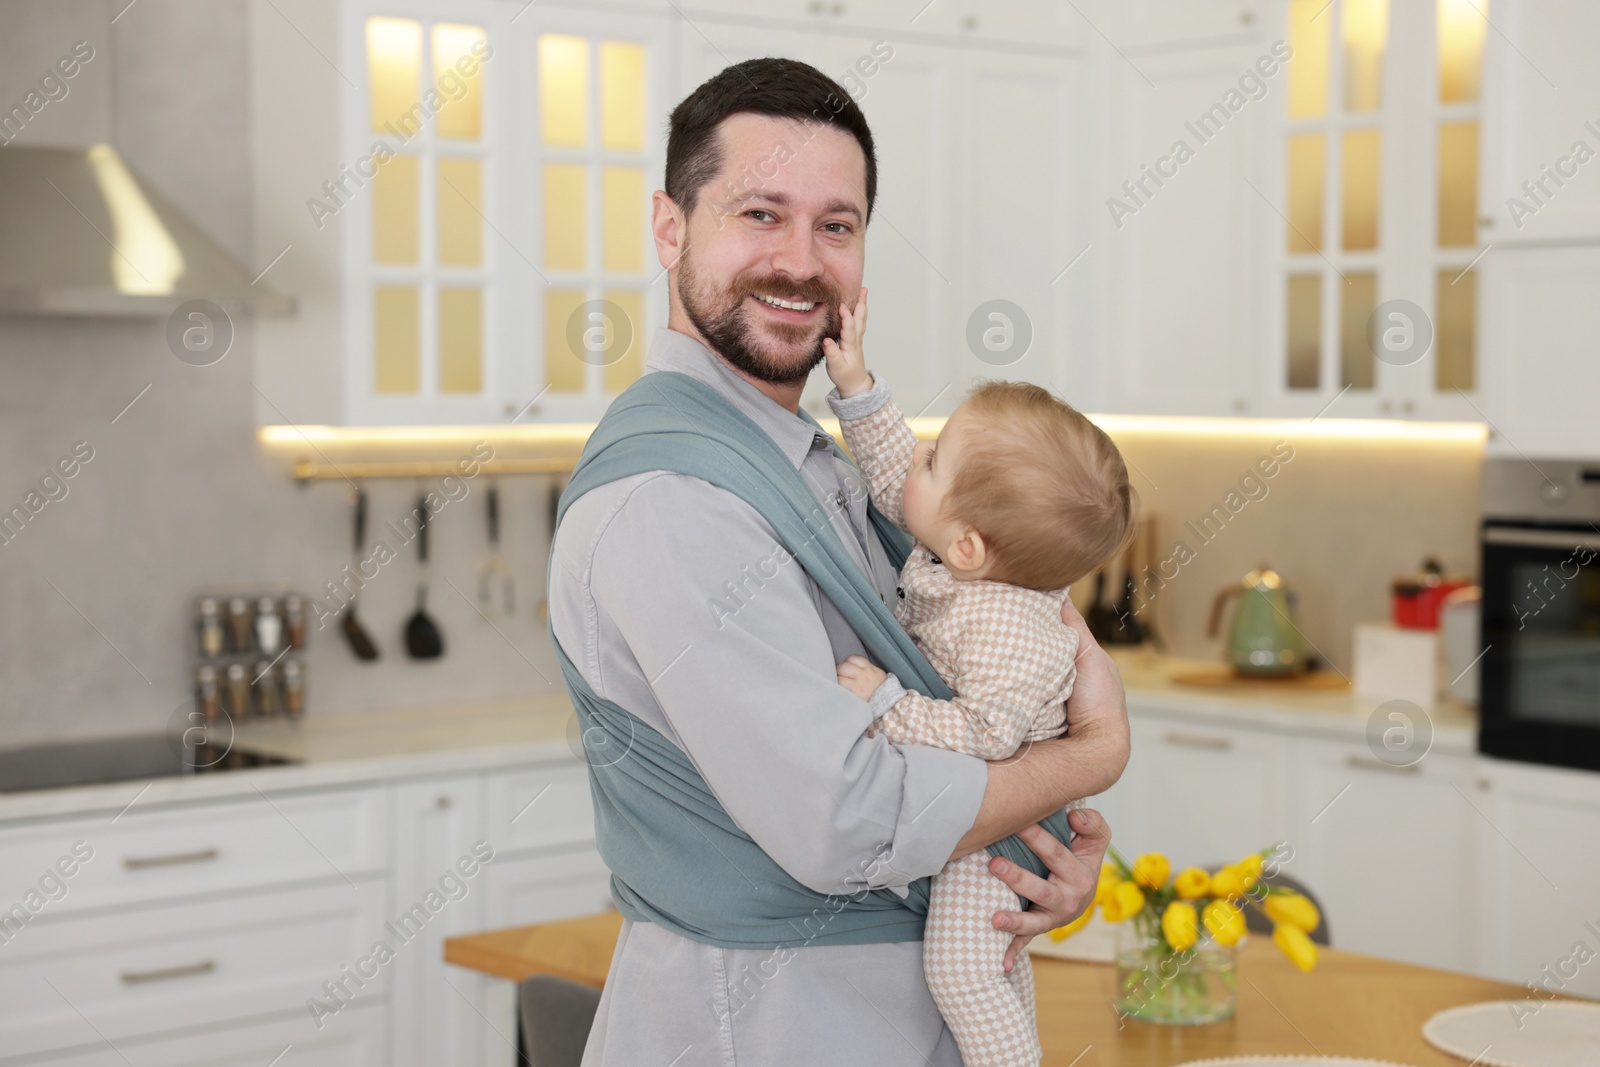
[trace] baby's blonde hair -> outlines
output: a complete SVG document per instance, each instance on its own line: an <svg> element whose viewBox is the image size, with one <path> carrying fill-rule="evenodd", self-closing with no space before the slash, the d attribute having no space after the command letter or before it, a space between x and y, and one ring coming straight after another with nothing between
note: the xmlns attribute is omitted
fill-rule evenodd
<svg viewBox="0 0 1600 1067"><path fill-rule="evenodd" d="M995 558L991 579L1041 591L1056 591L1072 584L1123 548L1132 535L1136 498L1123 459L1112 440L1085 416L1040 386L1014 381L981 382L962 403L961 462L943 502L943 517L978 530Z"/></svg>

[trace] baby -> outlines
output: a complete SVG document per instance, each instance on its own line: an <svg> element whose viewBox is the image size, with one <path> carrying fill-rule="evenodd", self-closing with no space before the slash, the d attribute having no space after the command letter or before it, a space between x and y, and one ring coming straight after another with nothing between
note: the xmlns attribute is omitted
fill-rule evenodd
<svg viewBox="0 0 1600 1067"><path fill-rule="evenodd" d="M866 371L862 347L867 294L863 288L854 309L841 307L841 339L824 341L825 368L836 389L827 396L848 447L867 480L874 506L917 540L899 577L895 615L955 695L947 702L904 689L897 679L858 655L837 665L838 682L867 701L876 718L865 732L899 744L930 745L990 759L1010 758L1025 744L1061 735L1066 722L1065 701L1074 683L1078 636L1059 616L1067 587L1119 550L1130 536L1134 498L1122 457L1106 434L1071 407L1035 385L997 380L979 384L948 419L936 442L917 441L883 381ZM1030 963L1020 951L1008 976L1002 959L1012 937L991 924L996 911L1022 909L1018 896L987 869L990 854L981 850L947 863L933 881L923 944L927 984L969 1067L1017 1067L1040 1063Z"/></svg>

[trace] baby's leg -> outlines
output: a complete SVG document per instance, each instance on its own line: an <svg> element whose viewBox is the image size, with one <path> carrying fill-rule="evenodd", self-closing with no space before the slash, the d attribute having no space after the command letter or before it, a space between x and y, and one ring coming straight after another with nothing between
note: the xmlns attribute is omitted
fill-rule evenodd
<svg viewBox="0 0 1600 1067"><path fill-rule="evenodd" d="M1020 953L1010 977L1003 970L1003 957L1012 935L995 929L991 921L996 911L1018 909L1017 894L987 871L989 853L980 851L948 863L933 881L923 944L925 973L931 994L956 1039L966 1067L1038 1067L1041 1056L1034 1013L1031 966Z"/></svg>

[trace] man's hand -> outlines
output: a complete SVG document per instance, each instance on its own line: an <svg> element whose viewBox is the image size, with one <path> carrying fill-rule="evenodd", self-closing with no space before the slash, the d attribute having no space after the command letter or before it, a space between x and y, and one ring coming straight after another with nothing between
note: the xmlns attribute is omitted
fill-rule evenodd
<svg viewBox="0 0 1600 1067"><path fill-rule="evenodd" d="M888 674L861 655L853 655L837 665L836 673L839 683L864 700L870 700L873 693L886 678Z"/></svg>
<svg viewBox="0 0 1600 1067"><path fill-rule="evenodd" d="M1067 817L1074 836L1070 849L1037 824L1020 830L1018 836L1040 857L1050 872L1047 880L998 856L989 861L989 870L1033 905L1028 911L998 911L993 917L994 928L1015 934L1005 953L1003 967L1009 974L1017 953L1032 937L1067 924L1092 907L1103 859L1111 840L1110 828L1096 810L1086 808L1070 811Z"/></svg>
<svg viewBox="0 0 1600 1067"><path fill-rule="evenodd" d="M1126 737L1128 733L1124 691L1119 668L1090 633L1086 622L1069 598L1064 598L1061 610L1062 623L1078 631L1079 649L1076 662L1076 677L1067 701L1067 725L1069 736L1082 734L1083 728L1091 724L1110 729Z"/></svg>
<svg viewBox="0 0 1600 1067"><path fill-rule="evenodd" d="M872 380L866 369L862 342L867 316L867 290L863 286L853 309L841 303L839 310L841 330L839 339L823 338L826 373L838 389L841 398L849 398L871 389Z"/></svg>

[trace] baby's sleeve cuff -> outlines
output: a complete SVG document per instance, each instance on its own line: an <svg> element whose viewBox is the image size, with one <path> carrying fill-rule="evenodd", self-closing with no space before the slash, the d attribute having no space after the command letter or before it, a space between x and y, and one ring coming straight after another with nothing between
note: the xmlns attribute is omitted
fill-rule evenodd
<svg viewBox="0 0 1600 1067"><path fill-rule="evenodd" d="M874 719L879 718L902 697L907 693L895 675L891 671L872 693L868 702Z"/></svg>
<svg viewBox="0 0 1600 1067"><path fill-rule="evenodd" d="M852 420L867 417L881 408L890 399L891 394L887 383L881 379L875 371L869 369L868 373L874 383L868 390L849 398L842 398L836 385L826 396L827 403L836 417L842 420Z"/></svg>

